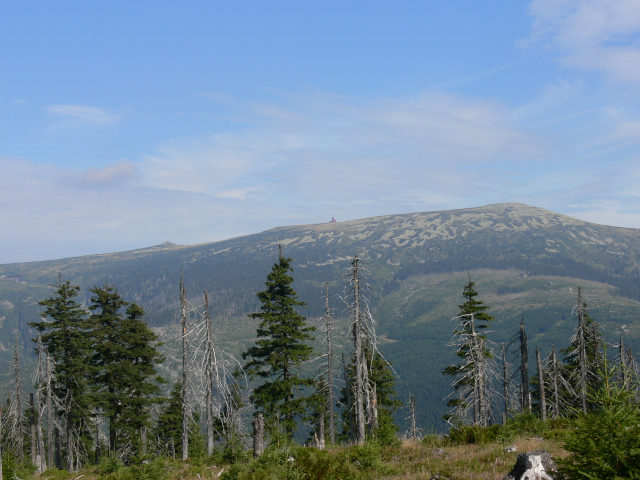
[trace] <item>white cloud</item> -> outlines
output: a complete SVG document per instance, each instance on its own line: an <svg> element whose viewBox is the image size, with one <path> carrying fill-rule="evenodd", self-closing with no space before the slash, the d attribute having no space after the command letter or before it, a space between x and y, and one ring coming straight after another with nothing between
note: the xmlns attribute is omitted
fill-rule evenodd
<svg viewBox="0 0 640 480"><path fill-rule="evenodd" d="M120 120L122 116L108 111L102 108L86 105L55 105L47 107L47 111L64 119L71 120L81 124L102 125L112 124Z"/></svg>
<svg viewBox="0 0 640 480"><path fill-rule="evenodd" d="M557 53L567 65L584 69L600 71L617 80L636 83L640 81L640 3L636 0L532 0L528 11L535 17L529 44L545 47Z"/></svg>
<svg viewBox="0 0 640 480"><path fill-rule="evenodd" d="M517 163L531 158L537 150L536 140L512 124L509 111L497 103L452 95L427 93L414 97L364 100L330 95L284 96L281 104L260 103L247 106L243 121L250 126L239 132L225 132L201 138L183 139L162 145L156 154L147 156L138 166L143 175L141 182L150 187L209 194L214 196L279 200L292 196L301 202L323 199L376 202L383 192L388 198L405 197L408 190L439 185L432 174L450 169L454 171L483 162L497 166L505 159Z"/></svg>

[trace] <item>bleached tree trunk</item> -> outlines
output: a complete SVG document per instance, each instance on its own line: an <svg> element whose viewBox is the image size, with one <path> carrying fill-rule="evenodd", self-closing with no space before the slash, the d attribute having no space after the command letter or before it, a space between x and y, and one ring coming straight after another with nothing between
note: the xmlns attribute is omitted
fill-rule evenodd
<svg viewBox="0 0 640 480"><path fill-rule="evenodd" d="M524 314L521 319L520 330L520 347L521 365L520 369L521 373L522 395L521 404L523 412L527 413L531 413L531 408L528 363L528 344L524 324Z"/></svg>
<svg viewBox="0 0 640 480"><path fill-rule="evenodd" d="M0 440L0 480L3 480L2 461L2 443ZM2 430L2 407L0 404L0 433Z"/></svg>
<svg viewBox="0 0 640 480"><path fill-rule="evenodd" d="M182 381L183 386L182 417L182 460L187 460L189 455L189 414L188 403L189 399L188 392L189 387L188 376L188 354L187 321L187 313L186 290L183 279L183 273L181 268L180 287L181 317L182 331Z"/></svg>
<svg viewBox="0 0 640 480"><path fill-rule="evenodd" d="M356 383L356 444L363 445L365 441L364 391L364 385L363 372L364 368L363 359L362 330L360 310L360 298L359 257L355 256L353 262L352 277L354 298L353 313L354 318L353 323L354 348Z"/></svg>
<svg viewBox="0 0 640 480"><path fill-rule="evenodd" d="M73 403L73 395L71 390L67 390L66 415L66 447L67 451L66 453L67 469L70 473L75 471L74 454L74 450L73 431L72 426L73 416L71 412L71 407Z"/></svg>
<svg viewBox="0 0 640 480"><path fill-rule="evenodd" d="M327 399L329 418L329 433L331 444L335 443L335 416L334 405L335 407L334 391L333 364L332 363L333 358L332 337L332 320L329 302L329 285L327 281L326 286L326 298L325 325L327 336Z"/></svg>
<svg viewBox="0 0 640 480"><path fill-rule="evenodd" d="M578 327L579 355L580 383L580 393L583 413L587 415L587 361L585 335L585 324L584 311L581 291L581 287L578 287L578 315L579 323Z"/></svg>
<svg viewBox="0 0 640 480"><path fill-rule="evenodd" d="M17 423L14 435L17 435L16 441L18 452L18 458L22 464L24 461L24 432L23 430L24 420L22 408L22 395L21 380L18 345L18 339L16 339L14 350L14 366L15 396L16 421Z"/></svg>
<svg viewBox="0 0 640 480"><path fill-rule="evenodd" d="M44 472L47 468L46 457L42 425L42 400L43 392L46 387L46 376L45 371L46 357L40 335L38 335L38 356L37 377L36 402L36 433L37 447L36 464L37 468L40 472Z"/></svg>
<svg viewBox="0 0 640 480"><path fill-rule="evenodd" d="M503 367L503 393L504 403L503 422L503 426L507 422L509 411L508 373L508 368L506 358L506 346L504 342L502 345L502 351L501 355Z"/></svg>
<svg viewBox="0 0 640 480"><path fill-rule="evenodd" d="M544 422L546 419L546 400L545 383L542 363L539 350L536 346L536 355L538 374L539 384L540 400L540 404L541 418Z"/></svg>
<svg viewBox="0 0 640 480"><path fill-rule="evenodd" d="M626 359L626 353L624 349L623 340L622 336L620 336L619 351L621 371L622 385L622 389L629 391L630 387L628 380L628 367Z"/></svg>
<svg viewBox="0 0 640 480"><path fill-rule="evenodd" d="M558 378L559 372L556 353L554 344L552 351L552 355L551 359L552 363L553 380L553 409L552 416L555 420L559 417L560 413L559 398L560 398L559 391L559 385Z"/></svg>
<svg viewBox="0 0 640 480"><path fill-rule="evenodd" d="M418 432L416 422L415 408L416 406L416 398L414 394L410 394L409 399L409 408L410 412L409 416L410 424L410 430L408 436L409 439L416 440L418 439Z"/></svg>
<svg viewBox="0 0 640 480"><path fill-rule="evenodd" d="M262 413L258 413L256 417L253 422L254 433L253 436L253 454L254 458L260 457L264 451L264 418Z"/></svg>
<svg viewBox="0 0 640 480"><path fill-rule="evenodd" d="M53 454L54 452L53 433L54 425L52 403L53 399L52 384L52 374L51 359L48 351L46 354L46 401L47 423L47 437L48 459L48 465L53 468L54 462L53 463L54 458Z"/></svg>
<svg viewBox="0 0 640 480"><path fill-rule="evenodd" d="M325 448L325 418L324 411L321 411L318 417L318 437L317 448L321 449L321 450Z"/></svg>
<svg viewBox="0 0 640 480"><path fill-rule="evenodd" d="M214 365L212 331L211 319L209 312L208 294L204 290L205 302L205 308L207 344L207 355L205 368L206 380L207 384L206 391L206 417L207 439L207 451L209 456L212 455L214 447L214 428L213 399L214 377Z"/></svg>
<svg viewBox="0 0 640 480"><path fill-rule="evenodd" d="M29 402L30 408L29 422L30 426L30 441L31 445L30 449L31 459L32 464L36 465L37 452L36 439L36 413L34 399L34 393L29 393L30 398Z"/></svg>

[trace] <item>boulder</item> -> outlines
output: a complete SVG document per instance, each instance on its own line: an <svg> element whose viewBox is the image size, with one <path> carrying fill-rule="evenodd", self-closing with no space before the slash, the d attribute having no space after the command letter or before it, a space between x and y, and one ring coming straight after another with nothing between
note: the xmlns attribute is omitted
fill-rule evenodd
<svg viewBox="0 0 640 480"><path fill-rule="evenodd" d="M556 470L556 466L547 451L536 451L519 454L515 465L510 473L503 477L503 480L553 480Z"/></svg>

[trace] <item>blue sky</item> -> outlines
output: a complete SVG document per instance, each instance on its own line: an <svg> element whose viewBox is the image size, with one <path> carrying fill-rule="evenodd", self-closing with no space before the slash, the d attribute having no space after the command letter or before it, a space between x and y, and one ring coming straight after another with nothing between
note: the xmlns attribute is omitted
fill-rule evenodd
<svg viewBox="0 0 640 480"><path fill-rule="evenodd" d="M283 225L316 223L398 213L471 207L500 202L522 202L599 223L640 229L640 4L637 0L434 1L289 1L0 2L0 263L47 259L138 248L168 242L191 244L220 240Z"/></svg>

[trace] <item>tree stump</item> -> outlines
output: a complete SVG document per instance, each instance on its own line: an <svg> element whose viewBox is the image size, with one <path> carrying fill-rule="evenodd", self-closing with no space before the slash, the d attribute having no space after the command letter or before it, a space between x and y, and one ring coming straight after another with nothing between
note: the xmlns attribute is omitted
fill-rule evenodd
<svg viewBox="0 0 640 480"><path fill-rule="evenodd" d="M510 473L503 477L503 480L553 480L556 470L556 466L547 451L534 451L518 455L515 466Z"/></svg>

